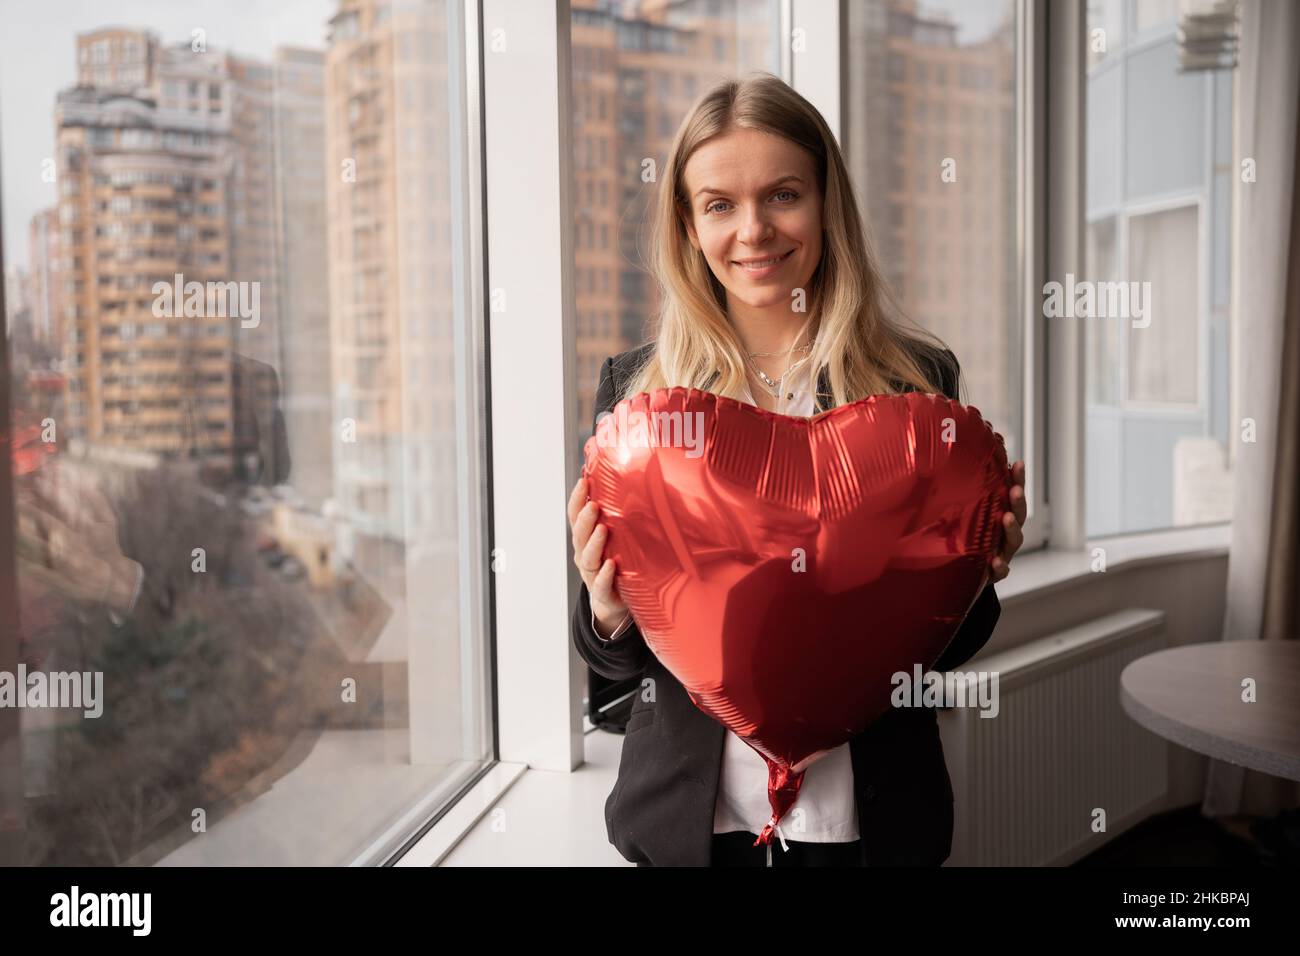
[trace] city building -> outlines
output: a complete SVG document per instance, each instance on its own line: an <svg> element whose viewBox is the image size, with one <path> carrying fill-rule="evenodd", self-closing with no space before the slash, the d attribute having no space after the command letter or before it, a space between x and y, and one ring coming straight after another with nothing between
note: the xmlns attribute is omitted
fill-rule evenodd
<svg viewBox="0 0 1300 956"><path fill-rule="evenodd" d="M59 278L61 231L58 224L58 208L49 208L39 212L30 220L28 235L28 288L26 300L30 308L33 335L36 340L48 344L62 343L63 338L64 310L62 296L62 284Z"/></svg>
<svg viewBox="0 0 1300 956"><path fill-rule="evenodd" d="M187 315L182 303L160 304L157 283L223 283L230 278L227 194L230 163L228 98L222 61L182 48L164 52L149 32L115 29L78 36L79 75L94 82L60 92L55 110L64 313L63 355L67 376L67 436L91 442L201 458L230 455L234 447L231 368L232 320L224 315Z"/></svg>

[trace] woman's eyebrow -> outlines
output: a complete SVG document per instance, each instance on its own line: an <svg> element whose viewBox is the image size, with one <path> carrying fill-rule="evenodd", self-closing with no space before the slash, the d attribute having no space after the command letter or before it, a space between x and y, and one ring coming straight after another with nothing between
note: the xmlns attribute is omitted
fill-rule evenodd
<svg viewBox="0 0 1300 956"><path fill-rule="evenodd" d="M804 180L799 176L791 174L782 177L763 187L760 191L767 191L785 183L790 182L804 183ZM725 195L728 191L712 187L703 187L694 194L697 198L704 193L708 193L720 195Z"/></svg>

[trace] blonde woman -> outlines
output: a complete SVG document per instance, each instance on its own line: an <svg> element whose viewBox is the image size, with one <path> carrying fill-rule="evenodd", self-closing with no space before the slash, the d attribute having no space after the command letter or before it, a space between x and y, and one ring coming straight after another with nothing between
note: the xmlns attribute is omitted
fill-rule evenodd
<svg viewBox="0 0 1300 956"><path fill-rule="evenodd" d="M662 296L655 341L604 361L594 410L598 416L627 396L662 387L693 386L784 414L807 416L875 394L920 390L958 398L959 363L938 339L904 322L887 289L865 233L840 149L819 111L771 74L758 74L717 84L694 105L674 137L653 215L652 260ZM602 556L606 533L580 479L567 503L575 559L583 581L572 624L574 643L593 670L612 680L651 679L655 694L637 694L626 729L617 781L606 803L607 836L625 858L640 865L940 865L951 852L953 796L933 709L894 709L809 768L784 834L786 849L751 845L769 817L766 762L733 733L694 706L681 685L651 653L616 588L614 563ZM984 590L935 669L957 668L985 645L1000 615L1000 605L991 584ZM991 561L991 580L1002 580L1024 536L1024 463L1015 462L1004 551Z"/></svg>

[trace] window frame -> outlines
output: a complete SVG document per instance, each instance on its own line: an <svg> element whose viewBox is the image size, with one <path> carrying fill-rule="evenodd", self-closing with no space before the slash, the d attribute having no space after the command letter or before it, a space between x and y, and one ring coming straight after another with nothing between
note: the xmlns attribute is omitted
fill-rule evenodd
<svg viewBox="0 0 1300 956"><path fill-rule="evenodd" d="M1015 54L1017 165L1015 240L1023 376L1020 403L1028 514L1021 555L1048 546L1051 527L1051 490L1047 482L1049 462L1045 360L1049 330L1041 306L1041 291L1047 279L1048 187L1059 179L1048 166L1045 88L1059 67L1047 55L1049 16L1047 0L1016 0L1016 35ZM791 54L791 85L821 110L836 137L842 141L849 104L847 71L848 0L790 0L793 26L806 26L810 43L807 55ZM824 33L832 39L826 44L814 44L812 39ZM1076 43L1081 46L1085 37L1080 32Z"/></svg>
<svg viewBox="0 0 1300 956"><path fill-rule="evenodd" d="M491 490L491 553L505 559L491 575L491 641L494 663L497 761L540 769L570 772L584 761L581 703L585 675L569 635L571 547L560 516L576 476L569 451L578 429L571 396L577 384L574 244L577 237L570 198L573 187L570 9L568 0L519 4L510 0L462 0L477 16L481 31L472 39L481 62L483 147L480 160L485 196L483 285L480 306L487 329L488 421ZM498 409L528 409L528 415L493 414ZM504 42L504 56L492 52Z"/></svg>
<svg viewBox="0 0 1300 956"><path fill-rule="evenodd" d="M1128 279L1132 219L1148 215L1193 208L1196 214L1196 239L1197 287L1195 397L1193 402L1135 400L1130 397L1130 326L1121 325L1117 346L1116 402L1094 404L1087 395L1087 342L1081 337L1085 370L1081 427L1086 429L1088 417L1134 421L1146 418L1210 423L1209 437L1213 437L1214 359L1210 346L1215 318L1212 225L1214 214L1214 184L1217 159L1215 127L1220 118L1214 71L1205 71L1199 78L1203 96L1201 186L1164 190L1130 202L1124 162L1124 138L1127 134L1129 65L1134 57L1170 42L1169 20L1137 30L1137 0L1119 0L1120 39L1097 64L1089 64L1086 48L1083 55L1081 105L1085 118L1078 173L1079 190L1085 230L1109 218L1115 222L1115 278ZM1108 158L1116 185L1113 201L1092 206L1087 195L1086 95L1089 78L1107 73L1115 73L1115 120L1119 142L1115 155ZM1087 540L1099 542L1160 533L1175 533L1190 528L1230 527L1232 520L1182 525L1177 524L1100 534ZM1231 437L1233 383L1231 353L1228 362L1228 432ZM1079 495L1085 516L1079 519L1086 535L1087 488L1080 480ZM1088 268L1085 242L1075 274L1083 274ZM1080 30L1084 45L1089 40L1086 8ZM1231 294L1225 308L1229 333L1233 327ZM1230 472L1234 458L1231 439L1224 450ZM1228 254L1231 260L1233 236L1229 225ZM1119 454L1122 469L1125 454L1121 446Z"/></svg>
<svg viewBox="0 0 1300 956"><path fill-rule="evenodd" d="M502 767L496 627L493 436L487 231L487 186L482 0L447 0L449 130L463 134L463 149L451 148L453 185L451 192L452 293L462 321L453 322L455 341L453 375L465 388L453 411L457 433L458 547L467 560L460 578L460 647L478 650L461 661L462 707L478 709L479 715L466 714L462 725L468 750L480 715L490 740L486 760L464 761L397 819L354 861L352 865L407 865L440 840L445 841L473 799L504 791L518 777L518 768ZM469 692L476 679L482 684Z"/></svg>

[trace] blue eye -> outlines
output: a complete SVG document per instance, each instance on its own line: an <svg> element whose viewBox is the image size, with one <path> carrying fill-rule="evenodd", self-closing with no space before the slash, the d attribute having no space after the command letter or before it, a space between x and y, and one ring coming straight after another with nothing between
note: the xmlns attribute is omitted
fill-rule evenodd
<svg viewBox="0 0 1300 956"><path fill-rule="evenodd" d="M788 195L790 197L783 202L793 203L796 199L800 198L800 194L791 189L782 189L771 195L772 197ZM705 207L705 213L718 211L718 206L732 206L724 199L716 199Z"/></svg>

